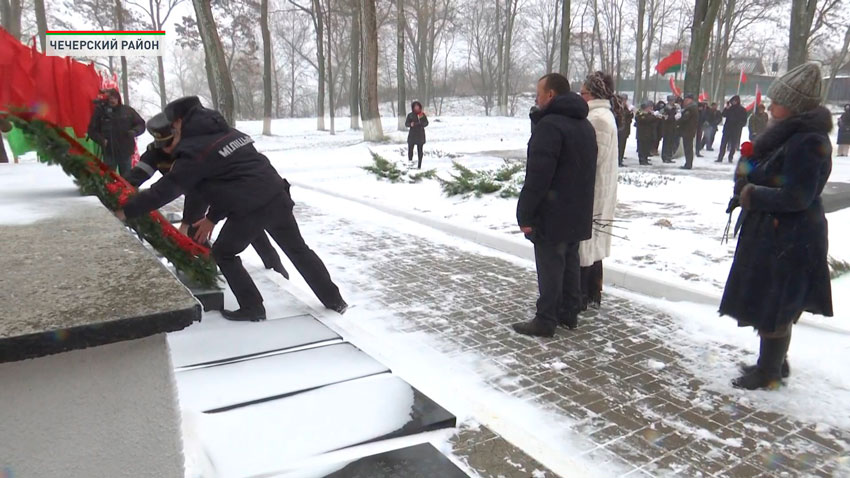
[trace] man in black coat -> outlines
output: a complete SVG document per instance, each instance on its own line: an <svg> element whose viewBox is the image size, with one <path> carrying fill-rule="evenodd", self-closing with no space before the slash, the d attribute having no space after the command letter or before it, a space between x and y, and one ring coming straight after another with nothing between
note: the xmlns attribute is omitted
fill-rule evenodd
<svg viewBox="0 0 850 478"><path fill-rule="evenodd" d="M521 230L534 244L540 294L535 318L531 321L514 324L513 329L521 334L548 337L552 337L559 323L573 329L578 325L578 314L581 304L579 256L578 250L579 242L591 238L597 151L595 130L587 119L589 109L586 102L570 90L568 79L553 72L540 79L537 86L537 104L542 110L532 117L535 127L528 145L526 179L517 204L517 219Z"/></svg>
<svg viewBox="0 0 850 478"><path fill-rule="evenodd" d="M725 120L718 159L714 162L721 163L728 148L728 158L729 164L733 162L735 152L739 149L742 130L747 124L748 113L744 107L740 105L740 97L736 95L732 97L728 105L723 111L722 116Z"/></svg>
<svg viewBox="0 0 850 478"><path fill-rule="evenodd" d="M686 94L683 103L684 108L677 122L678 130L683 141L684 151L686 160L681 169L692 170L694 157L694 143L699 123L699 114L698 105L695 103L693 94Z"/></svg>
<svg viewBox="0 0 850 478"><path fill-rule="evenodd" d="M174 163L173 157L151 143L141 156L139 161L125 178L133 186L138 188L158 171L164 176L170 171ZM179 229L182 234L192 236L197 231L192 225L203 218L206 213L208 206L198 194L189 191L184 197L184 206L183 215ZM263 262L265 269L272 269L289 279L289 274L283 265L277 252L270 242L264 231L254 239L251 244ZM171 124L162 112L149 120L147 126L152 136L157 137L162 135L166 127L170 133Z"/></svg>
<svg viewBox="0 0 850 478"><path fill-rule="evenodd" d="M679 133L677 123L680 114L678 106L674 101L668 101L663 112L664 118L662 122L662 128L663 140L661 157L664 163L673 163L673 157L678 149L679 139Z"/></svg>
<svg viewBox="0 0 850 478"><path fill-rule="evenodd" d="M635 122L639 161L639 165L651 165L649 158L655 139L657 126L660 121L661 114L653 110L654 104L650 101L643 103L641 110L637 112Z"/></svg>
<svg viewBox="0 0 850 478"><path fill-rule="evenodd" d="M768 91L771 101L770 112L774 121L754 144L752 155L741 160L736 175L735 195L743 209L738 244L720 305L720 313L736 319L739 326L750 326L757 330L761 339L758 364L742 368L744 374L732 382L735 387L752 390L760 388L777 388L790 373L786 355L790 345L792 328L803 312L828 316L834 315L828 261L828 226L821 195L832 171L832 149L829 134L833 126L830 111L822 106L822 73L817 63L804 63L775 80Z"/></svg>
<svg viewBox="0 0 850 478"><path fill-rule="evenodd" d="M708 151L714 151L713 144L717 130L722 120L722 114L717 108L717 103L711 103L710 108L706 109L705 117L705 121L703 128L702 146Z"/></svg>
<svg viewBox="0 0 850 478"><path fill-rule="evenodd" d="M348 307L321 260L304 242L293 214L293 202L289 193L289 183L280 176L265 156L256 151L251 137L229 126L219 112L202 107L197 97L185 97L170 103L163 112L172 125L171 134L161 138L159 146L175 159L173 169L149 189L139 192L128 201L123 210L116 213L119 218L133 218L160 207L187 191L196 192L209 206L206 216L194 224L197 229L194 239L200 243L208 241L216 223L226 219L212 248L212 254L237 299L240 308L235 311L226 310L221 313L227 320L256 321L266 319L261 295L237 256L264 230L271 234L325 307L343 313Z"/></svg>
<svg viewBox="0 0 850 478"><path fill-rule="evenodd" d="M124 176L128 175L132 165L131 158L135 150L135 138L145 132L145 122L132 107L122 104L119 92L114 89L108 89L103 92L106 98L101 100L96 106L89 124L88 136L100 146L104 163Z"/></svg>

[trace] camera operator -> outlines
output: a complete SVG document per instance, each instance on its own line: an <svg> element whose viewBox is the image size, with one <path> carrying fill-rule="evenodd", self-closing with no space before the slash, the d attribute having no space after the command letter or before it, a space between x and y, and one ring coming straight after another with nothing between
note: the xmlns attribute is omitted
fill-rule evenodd
<svg viewBox="0 0 850 478"><path fill-rule="evenodd" d="M101 94L95 101L95 109L88 130L88 136L100 146L102 159L112 170L118 170L121 175L125 176L131 171L131 158L135 149L135 138L145 132L145 122L141 117L132 107L122 104L119 92L114 89L101 90Z"/></svg>

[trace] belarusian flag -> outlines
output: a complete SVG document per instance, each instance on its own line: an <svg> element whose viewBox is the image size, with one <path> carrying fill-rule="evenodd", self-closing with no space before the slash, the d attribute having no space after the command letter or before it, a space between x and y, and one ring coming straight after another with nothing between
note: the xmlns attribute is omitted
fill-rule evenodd
<svg viewBox="0 0 850 478"><path fill-rule="evenodd" d="M681 70L683 62L683 54L682 50L677 50L659 62L655 68L659 75L665 75L668 73L674 73Z"/></svg>

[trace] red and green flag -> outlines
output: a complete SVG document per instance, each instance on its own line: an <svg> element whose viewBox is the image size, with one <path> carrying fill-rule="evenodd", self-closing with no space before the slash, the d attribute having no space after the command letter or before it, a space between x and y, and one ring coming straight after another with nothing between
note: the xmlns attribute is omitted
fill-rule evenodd
<svg viewBox="0 0 850 478"><path fill-rule="evenodd" d="M678 72L682 69L683 61L683 54L682 50L677 50L672 53L660 61L655 68L659 75Z"/></svg>

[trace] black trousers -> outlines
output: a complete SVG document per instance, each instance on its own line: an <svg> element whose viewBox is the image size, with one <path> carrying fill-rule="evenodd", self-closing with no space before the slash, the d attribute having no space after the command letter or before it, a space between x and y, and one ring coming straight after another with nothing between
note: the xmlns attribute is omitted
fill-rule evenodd
<svg viewBox="0 0 850 478"><path fill-rule="evenodd" d="M641 136L638 136L637 143L638 150L639 164L644 165L648 164L649 160L649 156L653 145L653 141L645 140L641 140Z"/></svg>
<svg viewBox="0 0 850 478"><path fill-rule="evenodd" d="M570 316L577 314L581 306L581 295L578 243L552 243L536 240L534 246L538 280L539 296L537 307L536 318L556 325Z"/></svg>
<svg viewBox="0 0 850 478"><path fill-rule="evenodd" d="M692 168L694 159L694 144L695 138L692 136L683 136L682 138L685 157L685 167L689 169Z"/></svg>
<svg viewBox="0 0 850 478"><path fill-rule="evenodd" d="M266 269L273 269L279 265L283 268L280 257L268 238L267 234L263 230L251 243L251 245L255 250L262 261ZM194 237L197 228L193 226L188 227L187 235L190 237ZM211 247L208 242L205 246Z"/></svg>
<svg viewBox="0 0 850 478"><path fill-rule="evenodd" d="M733 161L735 152L739 149L740 146L741 130L736 131L724 132L722 136L718 157L718 161L722 161L722 160L728 148L729 156L729 163Z"/></svg>
<svg viewBox="0 0 850 478"><path fill-rule="evenodd" d="M240 307L250 309L262 306L263 299L250 276L244 268L238 255L265 230L272 236L325 307L332 308L340 304L342 299L337 286L333 282L323 262L304 242L293 213L293 206L287 195L283 192L268 204L248 214L240 216L229 216L212 248L212 254L236 298Z"/></svg>
<svg viewBox="0 0 850 478"><path fill-rule="evenodd" d="M421 169L423 157L423 144L418 144L408 143L408 161L413 161L413 151L414 145L417 149L418 159L418 168Z"/></svg>
<svg viewBox="0 0 850 478"><path fill-rule="evenodd" d="M669 133L663 137L662 154L662 160L667 161L671 161L678 148L678 135L674 133Z"/></svg>
<svg viewBox="0 0 850 478"><path fill-rule="evenodd" d="M601 295L603 283L603 272L602 261L596 261L593 265L586 267L581 267L580 270L581 277L582 309L584 309L587 303L601 304Z"/></svg>
<svg viewBox="0 0 850 478"><path fill-rule="evenodd" d="M618 134L619 149L619 153L618 160L619 164L623 164L628 135L624 134Z"/></svg>

